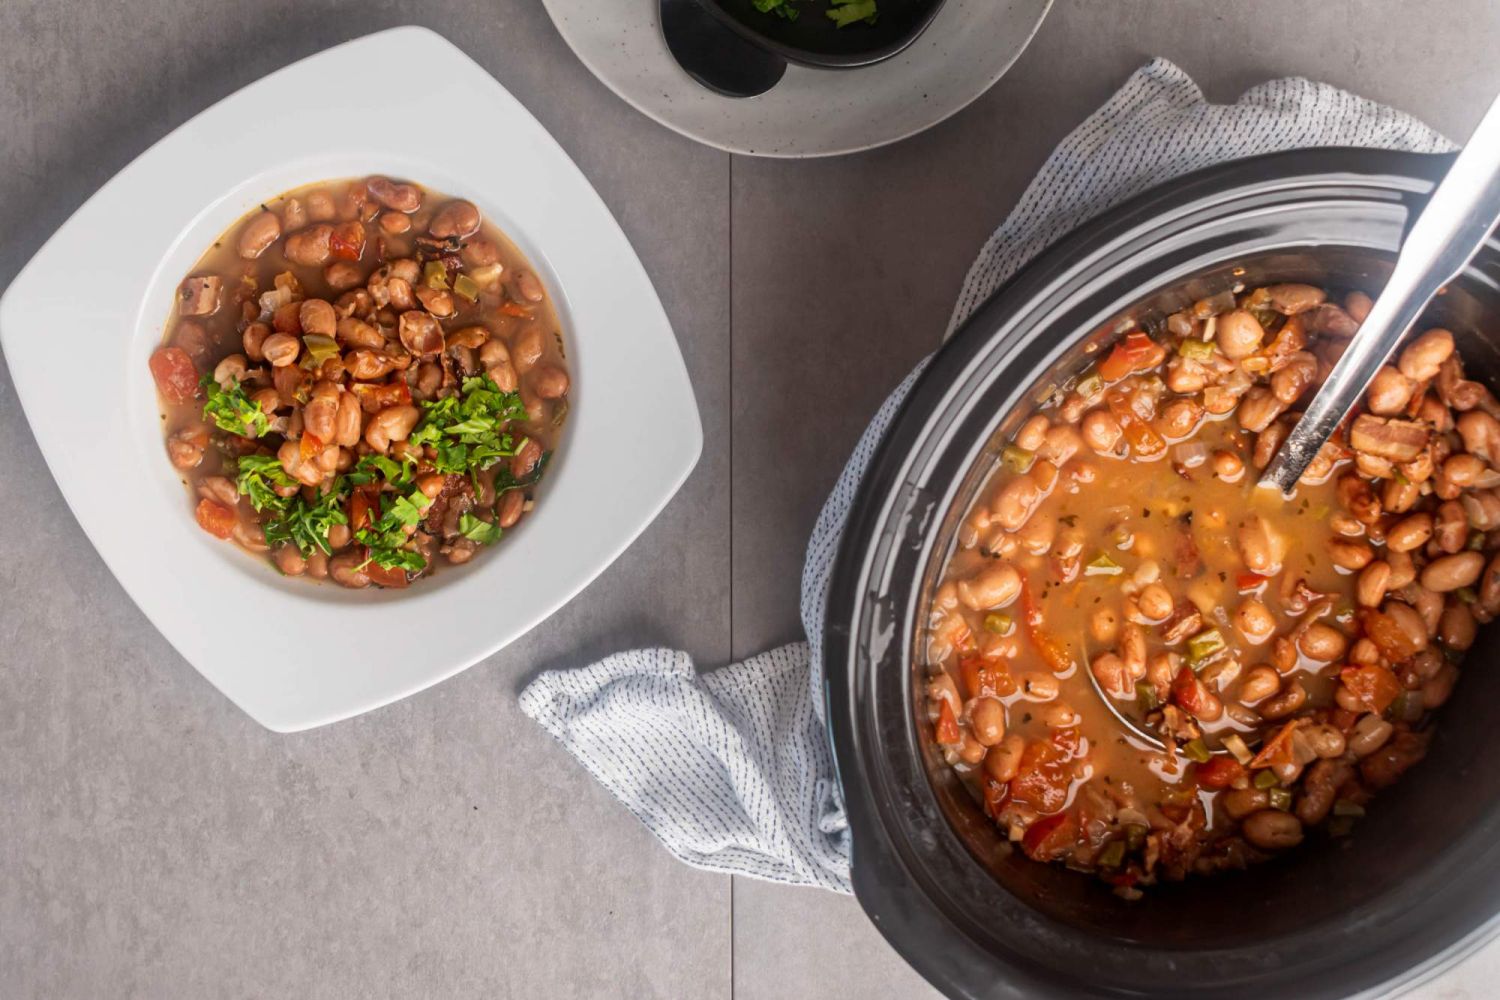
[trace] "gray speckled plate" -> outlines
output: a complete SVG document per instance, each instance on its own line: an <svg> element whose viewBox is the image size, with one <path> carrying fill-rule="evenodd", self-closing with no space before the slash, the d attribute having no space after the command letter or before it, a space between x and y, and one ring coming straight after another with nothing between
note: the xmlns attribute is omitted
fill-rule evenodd
<svg viewBox="0 0 1500 1000"><path fill-rule="evenodd" d="M768 157L813 157L847 153L891 143L937 124L978 98L1010 67L1034 35L1053 0L947 0L927 31L900 55L876 65L852 70L816 70L791 65L782 81L768 93L749 99L731 99L712 93L693 81L670 56L661 34L656 0L543 0L559 31L585 65L619 96L646 115L685 136L728 151Z"/></svg>

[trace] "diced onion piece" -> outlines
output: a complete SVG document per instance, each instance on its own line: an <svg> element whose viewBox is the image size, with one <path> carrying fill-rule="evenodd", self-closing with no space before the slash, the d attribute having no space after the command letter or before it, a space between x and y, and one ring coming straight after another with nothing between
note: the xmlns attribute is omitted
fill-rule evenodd
<svg viewBox="0 0 1500 1000"><path fill-rule="evenodd" d="M1234 733L1229 733L1222 738L1222 744L1242 765L1248 765L1254 756L1240 736Z"/></svg>
<svg viewBox="0 0 1500 1000"><path fill-rule="evenodd" d="M1172 452L1174 461L1187 468L1194 468L1204 463L1209 456L1210 452L1207 445L1201 441L1183 441L1174 446Z"/></svg>

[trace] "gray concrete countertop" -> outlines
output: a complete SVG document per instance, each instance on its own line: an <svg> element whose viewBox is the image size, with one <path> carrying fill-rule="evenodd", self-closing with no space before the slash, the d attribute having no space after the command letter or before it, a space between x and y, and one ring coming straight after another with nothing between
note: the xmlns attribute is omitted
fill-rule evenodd
<svg viewBox="0 0 1500 1000"><path fill-rule="evenodd" d="M675 325L697 391L706 433L702 460L682 493L627 554L567 608L508 649L436 689L350 722L293 737L270 734L239 713L180 659L123 594L65 509L18 406L7 370L0 375L0 875L0 996L11 997L891 997L931 995L844 898L697 872L678 865L514 705L517 690L534 671L646 642L685 647L706 667L794 638L802 541L870 411L913 362L937 344L968 263L1055 142L1152 54L1175 59L1220 101L1271 75L1307 74L1401 107L1462 139L1500 85L1500 13L1491 0L1333 0L1313 5L1289 0L1060 0L1029 52L983 100L935 129L894 147L836 160L793 163L734 158L667 132L621 103L574 59L534 0L457 0L421 5L382 0L71 0L4 0L0 19L0 287L86 196L149 144L209 104L271 70L341 40L399 23L422 22L457 42L535 112L592 180L638 250ZM1423 992L1444 997L1485 996L1500 959L1492 950ZM417 86L422 67L396 67L349 86ZM861 260L828 281L826 260ZM244 123L276 141L274 121Z"/></svg>

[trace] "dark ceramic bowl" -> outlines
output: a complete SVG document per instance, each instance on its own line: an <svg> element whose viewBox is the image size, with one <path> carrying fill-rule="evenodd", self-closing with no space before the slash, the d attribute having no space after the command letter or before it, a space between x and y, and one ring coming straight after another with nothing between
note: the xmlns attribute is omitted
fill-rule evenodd
<svg viewBox="0 0 1500 1000"><path fill-rule="evenodd" d="M744 38L792 62L821 68L851 68L872 64L896 55L919 37L942 5L944 0L879 0L876 24L857 23L841 28L823 13L828 9L828 0L790 0L800 12L795 20L757 11L751 0L698 0L706 9Z"/></svg>
<svg viewBox="0 0 1500 1000"><path fill-rule="evenodd" d="M1091 878L1030 860L1011 850L938 758L920 704L914 625L952 543L957 521L996 462L995 432L1009 432L1034 394L1082 366L1086 346L1107 342L1122 320L1167 312L1234 282L1300 281L1376 293L1383 284L1406 222L1447 167L1449 158L1342 149L1292 153L1236 162L1172 182L1092 221L1045 252L986 303L934 358L889 429L856 498L833 579L825 644L830 724L853 836L853 881L862 907L895 948L934 984L953 997L1336 997L1412 981L1489 938L1500 910L1500 766L1500 730L1490 716L1500 697L1500 674L1489 661L1500 640L1495 628L1481 632L1455 697L1444 709L1428 758L1378 797L1351 837L1338 842L1315 836L1277 860L1243 872L1154 887L1137 903L1120 900ZM1500 246L1492 241L1428 314L1456 332L1469 370L1494 385L1500 374Z"/></svg>

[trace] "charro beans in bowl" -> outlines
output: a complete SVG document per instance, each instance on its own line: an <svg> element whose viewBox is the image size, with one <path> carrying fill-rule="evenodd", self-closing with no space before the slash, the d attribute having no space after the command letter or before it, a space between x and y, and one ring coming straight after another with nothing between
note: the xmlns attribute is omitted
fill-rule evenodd
<svg viewBox="0 0 1500 1000"><path fill-rule="evenodd" d="M161 406L167 458L188 485L198 525L287 575L332 580L346 587L403 587L444 565L467 562L524 518L567 416L570 381L557 314L546 288L520 252L471 202L439 195L408 181L371 177L316 184L288 192L243 217L210 248L181 282L163 345L149 358Z"/></svg>
<svg viewBox="0 0 1500 1000"><path fill-rule="evenodd" d="M1222 291L1144 328L1127 329L1099 359L1055 389L1003 442L1000 466L963 517L925 620L926 711L936 749L1002 831L1029 857L1098 874L1128 898L1157 881L1244 867L1294 848L1309 836L1346 837L1379 793L1424 756L1434 712L1450 698L1477 629L1500 611L1500 405L1486 387L1468 377L1449 330L1421 329L1372 383L1364 405L1322 450L1288 501L1254 483L1370 308L1369 297L1303 283ZM1085 670L1120 711L1159 735L1164 749L1133 739L1102 704Z"/></svg>

